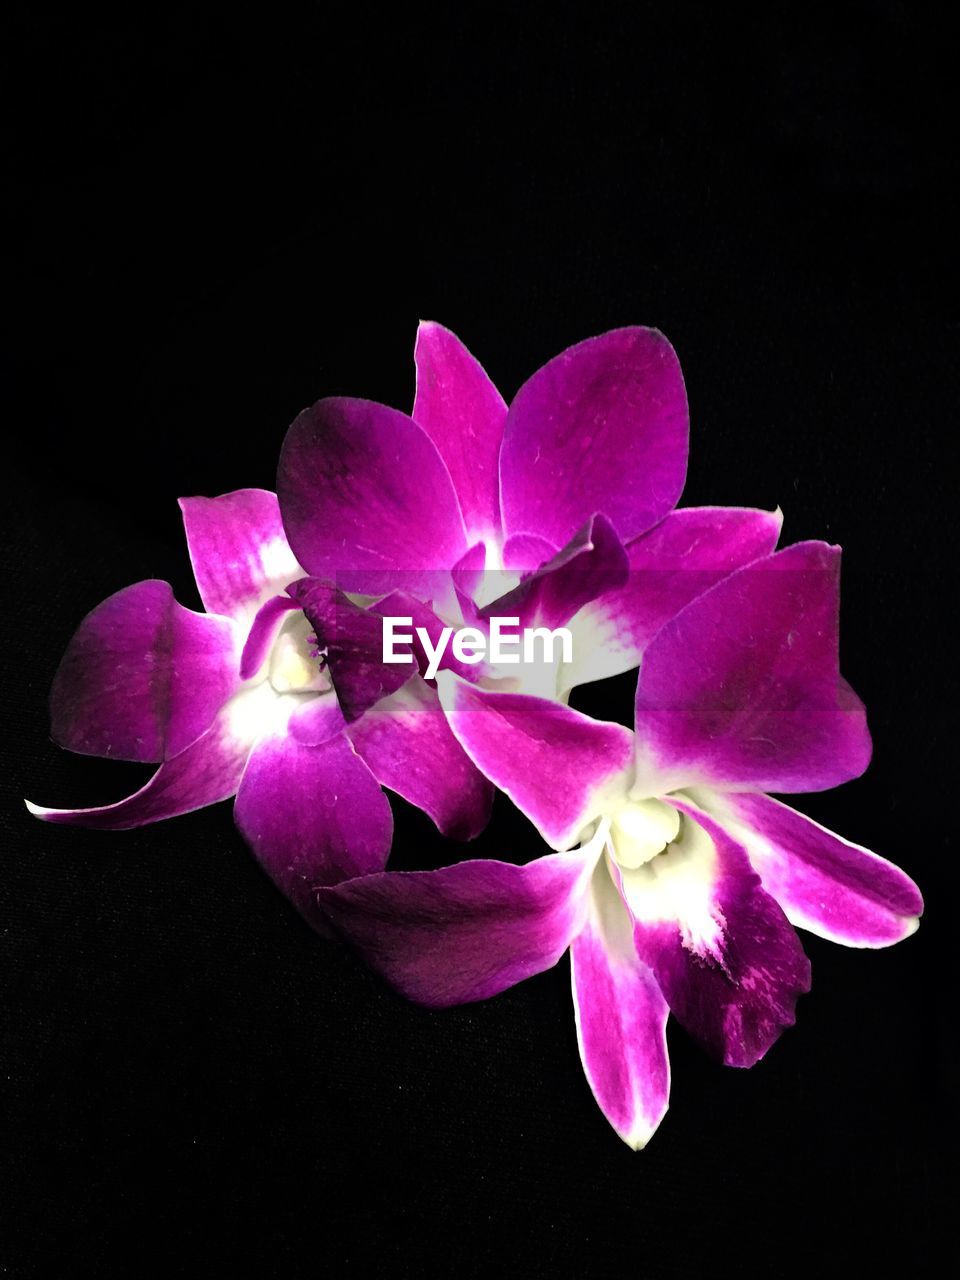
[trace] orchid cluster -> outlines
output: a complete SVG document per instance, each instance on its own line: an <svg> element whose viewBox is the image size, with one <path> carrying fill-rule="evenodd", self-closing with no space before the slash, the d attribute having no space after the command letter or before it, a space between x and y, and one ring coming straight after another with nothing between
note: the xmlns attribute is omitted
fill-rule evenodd
<svg viewBox="0 0 960 1280"><path fill-rule="evenodd" d="M276 494L254 489L180 502L202 613L180 606L167 582L144 581L115 593L83 619L52 682L52 737L71 751L157 764L147 785L116 804L73 810L27 807L44 821L123 830L234 797L235 823L265 870L319 933L349 942L373 969L409 999L435 1007L486 999L569 956L582 1067L600 1107L624 1142L642 1148L669 1104L668 1014L727 1065L754 1065L793 1021L797 998L810 988L810 968L795 928L855 947L885 947L913 933L923 906L917 887L901 870L773 797L832 788L863 773L872 752L863 705L838 671L839 548L812 540L778 550L781 513L741 508L676 508L686 476L689 413L675 351L659 332L635 326L610 332L567 349L527 380L509 407L464 344L437 323L419 326L413 415L363 400L331 397L302 412L289 429L280 454ZM533 822L544 843L524 860L456 860L436 871L388 871L394 821L385 788L423 810L450 840L471 841L487 824L496 787ZM482 639L505 616L528 628L568 628L571 650L511 665L463 658L445 644L452 628L469 627ZM589 717L569 705L574 688L637 670L632 727ZM383 621L401 616L411 623L405 661L383 661Z"/></svg>

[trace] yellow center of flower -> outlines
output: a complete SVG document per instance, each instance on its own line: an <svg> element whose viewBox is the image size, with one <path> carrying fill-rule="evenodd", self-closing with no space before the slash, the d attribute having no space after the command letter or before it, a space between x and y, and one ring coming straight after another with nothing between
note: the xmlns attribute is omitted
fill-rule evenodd
<svg viewBox="0 0 960 1280"><path fill-rule="evenodd" d="M680 830L680 813L673 807L656 798L627 801L612 817L610 832L610 845L618 864L625 869L635 869L647 863L677 838Z"/></svg>

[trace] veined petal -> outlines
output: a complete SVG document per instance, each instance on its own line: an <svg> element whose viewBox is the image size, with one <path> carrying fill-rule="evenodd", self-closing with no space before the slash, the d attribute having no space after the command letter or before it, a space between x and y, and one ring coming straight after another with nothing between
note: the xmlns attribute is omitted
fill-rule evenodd
<svg viewBox="0 0 960 1280"><path fill-rule="evenodd" d="M268 598L277 594L291 581L303 574L287 542L282 523L276 493L258 489L242 489L213 498L197 497L180 499L189 553L200 596L207 612L225 615L246 622Z"/></svg>
<svg viewBox="0 0 960 1280"><path fill-rule="evenodd" d="M666 1025L669 1010L652 970L638 958L633 941L631 920L604 859L594 870L586 923L571 945L571 974L579 1047L586 1076L600 1108L622 1139L635 1150L646 1145L668 1108L670 1072L666 1041Z"/></svg>
<svg viewBox="0 0 960 1280"><path fill-rule="evenodd" d="M267 736L253 747L237 793L234 811L236 824L269 876L312 924L323 923L316 904L317 887L383 870L389 854L393 831L391 808L376 779L342 733L318 745L306 745L281 732Z"/></svg>
<svg viewBox="0 0 960 1280"><path fill-rule="evenodd" d="M376 403L348 398L325 399L300 414L287 432L279 460L278 491L284 526L292 548L309 573L334 581L342 590L382 594L401 584L422 598L433 598L450 589L449 570L466 551L468 545L451 478L432 441L409 416Z"/></svg>
<svg viewBox="0 0 960 1280"><path fill-rule="evenodd" d="M629 569L627 554L612 525L603 515L596 515L580 530L563 550L527 577L515 588L481 610L481 617L518 617L520 629L541 626L553 629L567 624L585 603L607 592L621 588L627 580Z"/></svg>
<svg viewBox="0 0 960 1280"><path fill-rule="evenodd" d="M281 712L280 701L267 684L262 684L254 688L241 691L224 706L209 729L182 752L164 762L145 785L127 798L109 805L80 809L52 809L26 802L30 813L48 822L109 830L129 829L176 816L227 799L235 793L252 745Z"/></svg>
<svg viewBox="0 0 960 1280"><path fill-rule="evenodd" d="M633 735L621 725L594 720L564 705L531 695L482 691L441 671L436 686L453 733L479 769L531 819L551 846L561 850L577 843L586 825L606 812L610 804L627 793L632 781Z"/></svg>
<svg viewBox="0 0 960 1280"><path fill-rule="evenodd" d="M506 535L534 534L561 548L594 513L603 512L625 542L650 528L673 508L682 490L686 468L688 441L687 401L679 363L668 341L656 330L636 327L615 330L575 345L551 360L528 380L510 405L500 458L502 518Z"/></svg>
<svg viewBox="0 0 960 1280"><path fill-rule="evenodd" d="M388 696L418 673L412 645L397 645L395 650L409 654L410 662L384 663L383 658L383 622L381 617L352 603L344 594L328 583L315 578L303 578L289 586L289 593L306 615L315 632L319 647L325 652L327 665L344 717L348 722L356 719L382 698Z"/></svg>
<svg viewBox="0 0 960 1280"><path fill-rule="evenodd" d="M688 605L660 630L645 652L636 694L638 782L650 795L700 783L735 790L808 791L830 788L862 773L869 761L871 747L863 705L840 677L838 665L839 548L810 541L792 546L735 572Z"/></svg>
<svg viewBox="0 0 960 1280"><path fill-rule="evenodd" d="M704 789L693 796L745 849L765 888L779 903L791 923L832 941L856 947L877 948L896 943L916 931L923 908L922 896L913 881L898 867L861 846L848 841L773 798L759 793L718 793Z"/></svg>
<svg viewBox="0 0 960 1280"><path fill-rule="evenodd" d="M467 533L471 539L496 540L500 531L498 457L507 411L506 404L482 368L454 333L434 322L420 322L415 349L417 380L413 419L432 440L453 481Z"/></svg>
<svg viewBox="0 0 960 1280"><path fill-rule="evenodd" d="M149 579L116 592L87 615L70 641L53 681L50 703L52 736L59 745L76 752L142 762L156 762L177 755L209 727L219 709L239 685L239 634L227 619L198 614L178 604L168 583Z"/></svg>
<svg viewBox="0 0 960 1280"><path fill-rule="evenodd" d="M493 860L466 861L432 872L387 872L359 878L318 892L319 904L336 930L360 952L366 962L407 998L436 1008L485 999L555 965L582 924L586 893L597 850L548 855L521 867Z"/></svg>
<svg viewBox="0 0 960 1280"><path fill-rule="evenodd" d="M707 508L683 508L669 513L658 525L629 544L626 549L630 569L625 584L590 601L568 624L573 636L574 661L563 671L563 690L638 668L644 650L658 630L692 600L737 569L774 551L782 524L782 513L742 508Z"/></svg>
<svg viewBox="0 0 960 1280"><path fill-rule="evenodd" d="M684 816L681 838L644 866L622 872L624 894L635 920L634 939L639 957L651 967L674 1015L693 1036L729 1066L752 1066L795 1019L796 999L810 987L810 967L797 936L774 899L764 891L743 849L710 817L693 805L670 798Z"/></svg>
<svg viewBox="0 0 960 1280"><path fill-rule="evenodd" d="M493 785L477 770L451 732L435 689L415 678L370 709L349 727L348 735L356 751L380 782L426 812L444 835L461 840L474 839L489 822L493 797Z"/></svg>

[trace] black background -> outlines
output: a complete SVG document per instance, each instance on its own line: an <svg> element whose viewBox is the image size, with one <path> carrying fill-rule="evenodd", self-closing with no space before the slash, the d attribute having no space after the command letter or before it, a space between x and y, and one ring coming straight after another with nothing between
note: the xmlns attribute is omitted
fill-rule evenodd
<svg viewBox="0 0 960 1280"><path fill-rule="evenodd" d="M262 1275L678 1275L924 1267L947 1199L939 1157L952 1151L946 1104L954 789L947 764L953 719L953 483L945 456L957 424L953 49L944 25L901 3L831 7L698 5L411 10L388 19L373 7L220 15L171 4L111 21L11 5L4 49L3 182L4 581L2 731L3 1155L2 1275L190 1274L247 1264ZM815 976L795 1028L749 1073L715 1066L671 1023L672 1108L647 1151L628 1152L597 1111L579 1066L565 964L487 1003L434 1014L405 1004L345 952L317 940L254 866L223 805L141 831L114 835L45 827L24 815L21 796L60 806L118 799L147 770L67 756L47 740L46 696L60 653L83 613L123 584L156 575L196 607L174 499L272 483L281 435L298 410L324 394L354 394L409 408L418 317L439 319L463 336L508 397L537 366L570 342L624 323L653 323L672 339L685 370L693 420L687 503L783 505L786 541L823 536L845 546L842 650L845 672L870 709L875 759L863 780L804 802L807 812L900 862L922 885L929 911L918 935L886 953L853 952L805 937ZM397 867L432 866L445 852L422 817L398 803ZM500 810L479 851L524 860L540 849L530 831Z"/></svg>

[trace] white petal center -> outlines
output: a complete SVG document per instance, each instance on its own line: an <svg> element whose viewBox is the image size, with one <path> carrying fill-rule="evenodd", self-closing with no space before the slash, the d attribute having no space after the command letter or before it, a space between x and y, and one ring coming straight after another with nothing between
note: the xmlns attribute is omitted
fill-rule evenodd
<svg viewBox="0 0 960 1280"><path fill-rule="evenodd" d="M331 687L329 674L321 668L320 661L312 653L312 628L303 613L295 613L286 621L275 639L270 655L268 678L276 693L323 691Z"/></svg>
<svg viewBox="0 0 960 1280"><path fill-rule="evenodd" d="M611 826L611 843L617 863L624 869L634 869L644 865L661 852L677 837L680 829L680 813L674 808L656 798L627 801L613 816Z"/></svg>

